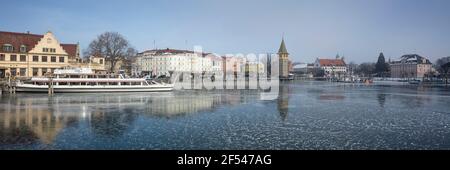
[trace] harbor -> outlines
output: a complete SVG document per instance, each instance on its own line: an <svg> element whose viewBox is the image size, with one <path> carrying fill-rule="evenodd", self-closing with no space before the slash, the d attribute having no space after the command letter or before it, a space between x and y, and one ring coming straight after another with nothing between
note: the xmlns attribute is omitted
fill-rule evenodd
<svg viewBox="0 0 450 170"><path fill-rule="evenodd" d="M449 41L444 38L450 31L448 2L419 3L398 1L350 2L285 1L276 3L268 1L222 2L187 1L173 3L155 0L151 1L101 3L97 2L5 2L5 15L1 15L0 40L0 150L119 149L146 150L176 149L197 150L373 150L379 149L412 150L450 149L450 54Z"/></svg>
<svg viewBox="0 0 450 170"><path fill-rule="evenodd" d="M268 98L264 91L252 90L181 90L168 92L114 93L57 93L51 96L34 93L3 94L0 98L0 149L275 149L409 149L450 149L449 137L450 117L449 109L450 89L443 87L424 87L407 84L352 84L335 82L295 80L281 83L277 98Z"/></svg>

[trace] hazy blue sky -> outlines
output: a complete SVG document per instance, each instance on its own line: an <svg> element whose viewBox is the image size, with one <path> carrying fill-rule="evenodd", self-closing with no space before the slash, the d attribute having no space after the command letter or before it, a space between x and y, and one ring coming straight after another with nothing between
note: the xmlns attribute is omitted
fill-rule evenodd
<svg viewBox="0 0 450 170"><path fill-rule="evenodd" d="M450 56L450 0L175 0L153 1L124 0L120 1L80 0L31 0L27 1L13 0L2 4L2 15L0 15L0 30L5 31L23 32L30 31L37 34L42 34L49 30L55 33L59 40L65 43L80 43L83 50L98 35L106 31L116 31L127 37L134 47L140 51L153 48L154 39L158 48L187 48L192 49L194 45L202 45L205 51L222 54L231 53L258 53L277 52L284 31L287 48L293 61L312 62L318 57L334 57L338 53L345 56L347 61L363 62L368 61L375 62L379 52L383 51L386 57L397 58L406 53L416 53L428 57L433 61L440 57Z"/></svg>

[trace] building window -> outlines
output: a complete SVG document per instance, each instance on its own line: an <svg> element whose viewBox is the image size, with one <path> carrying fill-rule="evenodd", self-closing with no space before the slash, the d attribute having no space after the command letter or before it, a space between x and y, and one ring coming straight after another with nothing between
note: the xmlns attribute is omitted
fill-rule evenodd
<svg viewBox="0 0 450 170"><path fill-rule="evenodd" d="M11 52L15 49L14 48L11 44L4 44L3 47L3 51L6 52Z"/></svg>
<svg viewBox="0 0 450 170"><path fill-rule="evenodd" d="M5 55L4 54L0 54L0 61L5 61Z"/></svg>
<svg viewBox="0 0 450 170"><path fill-rule="evenodd" d="M46 75L47 71L47 68L43 68L41 69L42 71L42 75L41 73L42 76Z"/></svg>
<svg viewBox="0 0 450 170"><path fill-rule="evenodd" d="M59 62L62 63L64 62L64 57L59 57Z"/></svg>
<svg viewBox="0 0 450 170"><path fill-rule="evenodd" d="M101 64L103 64L103 59L100 59L99 62Z"/></svg>
<svg viewBox="0 0 450 170"><path fill-rule="evenodd" d="M16 76L17 74L17 69L15 68L11 68L10 71L11 76Z"/></svg>
<svg viewBox="0 0 450 170"><path fill-rule="evenodd" d="M47 56L42 56L42 62L47 62Z"/></svg>
<svg viewBox="0 0 450 170"><path fill-rule="evenodd" d="M20 76L26 76L26 68L20 68Z"/></svg>
<svg viewBox="0 0 450 170"><path fill-rule="evenodd" d="M10 61L17 61L17 56L15 55L10 55Z"/></svg>
<svg viewBox="0 0 450 170"><path fill-rule="evenodd" d="M51 56L51 62L56 62L56 56Z"/></svg>
<svg viewBox="0 0 450 170"><path fill-rule="evenodd" d="M20 55L20 60L21 62L25 62L26 60L26 55Z"/></svg>
<svg viewBox="0 0 450 170"><path fill-rule="evenodd" d="M54 73L55 69L56 68L51 68L51 73Z"/></svg>
<svg viewBox="0 0 450 170"><path fill-rule="evenodd" d="M32 69L33 71L33 76L38 76L39 69L38 68L34 68Z"/></svg>
<svg viewBox="0 0 450 170"><path fill-rule="evenodd" d="M39 60L39 56L33 56L33 62L38 62Z"/></svg>
<svg viewBox="0 0 450 170"><path fill-rule="evenodd" d="M43 52L48 52L48 48L43 48Z"/></svg>
<svg viewBox="0 0 450 170"><path fill-rule="evenodd" d="M56 51L56 49L52 48L51 47L50 52L55 53Z"/></svg>
<svg viewBox="0 0 450 170"><path fill-rule="evenodd" d="M25 45L21 45L20 48L20 52L23 53L27 52L27 47Z"/></svg>

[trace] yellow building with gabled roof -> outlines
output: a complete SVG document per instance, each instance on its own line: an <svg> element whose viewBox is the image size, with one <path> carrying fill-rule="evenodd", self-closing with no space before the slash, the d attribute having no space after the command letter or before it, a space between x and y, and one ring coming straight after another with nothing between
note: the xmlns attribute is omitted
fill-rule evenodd
<svg viewBox="0 0 450 170"><path fill-rule="evenodd" d="M79 44L61 44L53 33L49 31L43 35L40 35L28 33L4 32L0 30L0 78L4 78L8 76L14 77L25 78L35 76L43 76L48 72L52 72L56 69L65 67L70 65L70 62L75 62L80 61L79 48Z"/></svg>

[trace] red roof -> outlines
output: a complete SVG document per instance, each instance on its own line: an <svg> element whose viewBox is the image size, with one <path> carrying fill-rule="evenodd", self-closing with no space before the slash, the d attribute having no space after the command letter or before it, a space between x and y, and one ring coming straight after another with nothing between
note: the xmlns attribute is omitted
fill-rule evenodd
<svg viewBox="0 0 450 170"><path fill-rule="evenodd" d="M166 54L164 53L174 54L191 53L195 53L195 51L186 50L182 50L166 48L167 49L159 49L147 50L143 52L141 52L141 54L144 53L155 53L157 55ZM210 54L212 53L208 53L204 52L203 51L202 56L205 57Z"/></svg>
<svg viewBox="0 0 450 170"><path fill-rule="evenodd" d="M38 35L36 34L24 33L8 32L0 31L0 46L2 46L5 44L9 44L13 46L14 48L13 52L15 53L19 53L20 51L20 46L24 44L27 48L27 52L31 51L43 37L45 35ZM77 44L61 44L62 48L67 52L69 56L76 56L77 52Z"/></svg>
<svg viewBox="0 0 450 170"><path fill-rule="evenodd" d="M79 45L75 44L61 44L61 45L66 52L67 52L69 57L75 57L77 54L77 46Z"/></svg>
<svg viewBox="0 0 450 170"><path fill-rule="evenodd" d="M168 48L164 49L159 49L149 50L142 52L144 53L148 52L149 53L153 52L159 54L170 53L174 54L183 53L194 53L193 51L183 50L171 49Z"/></svg>
<svg viewBox="0 0 450 170"><path fill-rule="evenodd" d="M346 66L346 63L341 59L319 59L320 66Z"/></svg>
<svg viewBox="0 0 450 170"><path fill-rule="evenodd" d="M35 47L34 46L38 43L39 40L43 38L43 35L39 35L24 33L4 32L0 31L0 45L9 44L13 46L14 48L13 52L15 53L19 53L21 44L22 45L25 45L27 48L27 52L28 52Z"/></svg>

